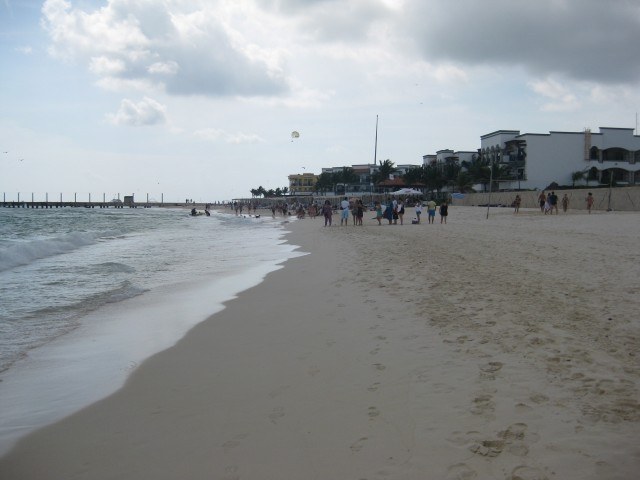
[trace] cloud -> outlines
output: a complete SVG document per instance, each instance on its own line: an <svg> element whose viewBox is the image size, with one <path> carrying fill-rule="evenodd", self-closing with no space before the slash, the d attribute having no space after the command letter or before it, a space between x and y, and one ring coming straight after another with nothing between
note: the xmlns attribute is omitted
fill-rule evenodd
<svg viewBox="0 0 640 480"><path fill-rule="evenodd" d="M19 47L15 48L15 50L25 55L31 55L33 52L33 48L30 46L21 46L23 47Z"/></svg>
<svg viewBox="0 0 640 480"><path fill-rule="evenodd" d="M576 95L569 90L557 81L552 79L545 79L547 80L542 80L530 82L529 85L536 93L552 101L550 101L542 106L542 110L552 112L576 110L580 105Z"/></svg>
<svg viewBox="0 0 640 480"><path fill-rule="evenodd" d="M266 11L274 12L282 16L288 17L290 22L295 22L294 26L298 31L300 40L309 38L324 42L361 42L374 35L380 35L381 31L373 31L379 21L386 23L398 8L394 5L399 0L324 0L256 0L256 3Z"/></svg>
<svg viewBox="0 0 640 480"><path fill-rule="evenodd" d="M520 66L539 77L555 74L578 80L611 83L628 83L640 80L640 66L634 46L640 44L640 3L623 0L541 0L534 2L507 0L469 0L420 2L415 0L407 3L404 21L412 37L416 39L424 57L429 61L449 62L470 65L492 65L504 67Z"/></svg>
<svg viewBox="0 0 640 480"><path fill-rule="evenodd" d="M118 85L151 83L173 95L242 96L272 95L287 91L288 87L281 68L272 56L264 56L262 51L247 38L233 30L226 18L225 2L193 2L185 0L158 2L151 0L108 0L104 7L91 11L75 8L66 0L47 0L42 7L42 24L51 38L50 53L57 58L86 64L90 71L99 77L98 84Z"/></svg>
<svg viewBox="0 0 640 480"><path fill-rule="evenodd" d="M108 119L115 125L145 126L162 124L166 123L166 107L162 105L158 102L148 97L144 97L140 102L136 103L128 99L123 99L117 114L108 115Z"/></svg>
<svg viewBox="0 0 640 480"><path fill-rule="evenodd" d="M198 139L208 141L215 142L219 140L232 144L252 144L264 142L264 139L255 134L248 134L239 132L235 133L230 133L221 129L209 128L199 130L193 133L193 136Z"/></svg>

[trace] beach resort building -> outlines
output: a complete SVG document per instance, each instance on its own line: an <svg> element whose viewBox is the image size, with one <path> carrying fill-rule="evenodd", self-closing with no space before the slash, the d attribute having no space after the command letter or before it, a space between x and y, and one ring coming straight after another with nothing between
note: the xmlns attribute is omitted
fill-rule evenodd
<svg viewBox="0 0 640 480"><path fill-rule="evenodd" d="M598 134L587 129L579 132L522 133L518 130L500 130L480 136L480 148L475 151L456 151L452 149L444 149L422 156L422 165L469 165L480 158L498 165L500 170L494 170L494 179L502 190L522 190L544 189L554 184L561 186L584 184L585 180L593 184L640 185L640 136L634 134L634 129L600 127ZM402 177L411 169L421 165L405 164L395 165L396 171L388 178L374 184L373 180L380 166L375 164L356 164L351 166L327 167L322 169L322 173L335 175L334 182L330 187L334 194L349 194L387 192L406 186ZM288 176L291 194L311 194L317 189L313 187L319 176L308 173ZM348 170L353 173L347 181L340 177ZM481 189L483 185L476 185L476 189ZM447 185L442 191L450 189Z"/></svg>
<svg viewBox="0 0 640 480"><path fill-rule="evenodd" d="M314 191L314 187L318 179L318 176L312 173L304 173L300 174L293 174L288 176L289 186L289 190L290 194L295 195L299 195L310 194Z"/></svg>
<svg viewBox="0 0 640 480"><path fill-rule="evenodd" d="M449 149L438 150L435 154L423 155L423 165L455 163L462 164L462 162L470 162L473 158L478 156L478 151L456 151Z"/></svg>
<svg viewBox="0 0 640 480"><path fill-rule="evenodd" d="M556 132L552 131L547 134L528 133L522 134L516 130L500 130L481 136L481 153L483 157L499 164L501 168L499 181L501 189L544 189L554 182L559 185L573 185L577 174L587 180L603 184L629 185L640 184L640 137L634 134L634 128L612 128L600 127L598 134L587 129L581 132Z"/></svg>

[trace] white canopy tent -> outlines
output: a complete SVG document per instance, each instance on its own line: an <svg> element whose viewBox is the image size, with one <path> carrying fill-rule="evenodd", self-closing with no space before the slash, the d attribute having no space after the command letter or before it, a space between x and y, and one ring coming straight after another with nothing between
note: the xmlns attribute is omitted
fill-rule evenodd
<svg viewBox="0 0 640 480"><path fill-rule="evenodd" d="M395 196L402 195L422 195L421 191L409 188L403 188L401 189L391 193L391 195Z"/></svg>

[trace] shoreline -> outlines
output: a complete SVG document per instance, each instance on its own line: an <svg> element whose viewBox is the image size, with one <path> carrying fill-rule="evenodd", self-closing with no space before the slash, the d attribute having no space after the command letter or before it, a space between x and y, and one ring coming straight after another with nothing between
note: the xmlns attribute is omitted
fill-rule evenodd
<svg viewBox="0 0 640 480"><path fill-rule="evenodd" d="M286 241L311 254L293 258L192 330L173 347L145 360L118 392L57 423L28 436L0 462L0 475L9 478L354 478L561 478L565 479L634 478L640 462L640 407L638 403L640 336L636 245L640 227L638 214L572 215L553 217L496 213L487 222L482 209L452 207L448 225L375 225L323 228L321 217L290 223Z"/></svg>
<svg viewBox="0 0 640 480"><path fill-rule="evenodd" d="M188 269L186 275L175 269L163 280L154 275L154 285L140 288L140 293L117 301L107 302L85 312L73 326L25 350L21 357L11 363L0 375L0 456L6 453L15 442L30 432L68 416L120 389L132 371L149 357L172 346L196 325L222 309L225 302L236 297L238 293L261 282L268 272L282 268L281 264L286 258L297 255L291 246L283 244L284 230L277 225L263 234L256 232L264 248L260 251L228 253L222 263L217 261L213 253L198 261L200 266L205 265L206 270ZM90 258L99 258L94 251Z"/></svg>

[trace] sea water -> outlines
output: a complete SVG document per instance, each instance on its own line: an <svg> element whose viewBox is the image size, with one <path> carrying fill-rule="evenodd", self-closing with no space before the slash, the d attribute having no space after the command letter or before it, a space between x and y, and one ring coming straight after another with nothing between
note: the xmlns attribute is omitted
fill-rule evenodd
<svg viewBox="0 0 640 480"><path fill-rule="evenodd" d="M184 209L88 209L84 208L34 209L0 208L0 455L21 436L36 428L61 418L111 393L121 386L130 372L145 358L174 344L192 327L223 308L222 303L258 283L287 259L301 254L284 241L283 221L222 213L193 217Z"/></svg>

